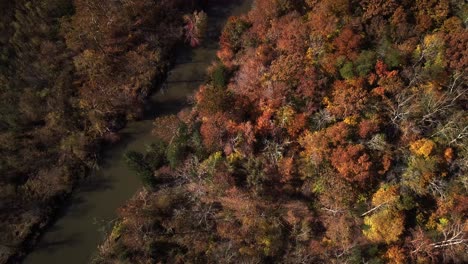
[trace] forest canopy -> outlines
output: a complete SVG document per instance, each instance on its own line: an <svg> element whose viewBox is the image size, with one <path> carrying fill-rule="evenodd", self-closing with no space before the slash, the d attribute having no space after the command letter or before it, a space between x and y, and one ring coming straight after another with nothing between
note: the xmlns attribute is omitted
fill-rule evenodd
<svg viewBox="0 0 468 264"><path fill-rule="evenodd" d="M217 60L209 70L209 79L199 88L191 113L172 117L176 126L170 131L160 129L163 119L155 120L155 133L167 146L163 162L151 167L156 183L147 187L120 209L120 220L109 238L101 247L96 263L106 263L122 260L138 263L170 262L179 263L466 263L468 242L467 150L467 64L468 60L467 5L463 1L301 0L256 0L249 14L229 18L221 37ZM140 156L149 165L152 153L148 152Z"/></svg>
<svg viewBox="0 0 468 264"><path fill-rule="evenodd" d="M216 59L207 70L207 77L192 99L192 108L173 115L158 117L154 122L154 140L144 153L128 152L124 159L143 184L142 189L118 210L118 218L93 263L468 263L468 125L467 106L468 32L468 3L457 0L255 0L249 13L228 18L221 35ZM185 42L186 50L201 44L210 22L204 12L193 12L197 4L209 5L217 1L153 0L111 1L89 0L0 1L0 263L15 262L32 244L82 179L99 166L101 150L120 139L119 132L128 122L144 117L146 99L163 79L170 66L174 48Z"/></svg>

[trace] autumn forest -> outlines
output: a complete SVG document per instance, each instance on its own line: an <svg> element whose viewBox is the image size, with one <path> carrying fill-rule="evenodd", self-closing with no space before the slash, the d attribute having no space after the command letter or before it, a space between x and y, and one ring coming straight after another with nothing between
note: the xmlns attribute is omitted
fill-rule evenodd
<svg viewBox="0 0 468 264"><path fill-rule="evenodd" d="M123 140L122 128L147 117L151 95L165 88L178 53L197 49L214 43L216 58L210 62L204 78L193 94L186 94L183 108L176 113L160 114L152 119L151 138L143 151L128 150L121 157L142 185L132 197L115 210L116 216L96 247L91 263L455 263L468 263L468 74L468 3L460 0L151 0L72 0L16 1L0 0L0 263L20 263L49 230L84 179L96 176L91 172L100 169L105 151ZM213 25L219 8L248 3L249 7L243 14L227 17L218 33Z"/></svg>

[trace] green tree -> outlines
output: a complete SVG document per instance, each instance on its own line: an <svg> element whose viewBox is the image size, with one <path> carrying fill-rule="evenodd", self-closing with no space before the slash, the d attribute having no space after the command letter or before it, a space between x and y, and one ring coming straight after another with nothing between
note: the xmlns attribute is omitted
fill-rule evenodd
<svg viewBox="0 0 468 264"><path fill-rule="evenodd" d="M145 160L144 155L138 152L132 151L128 151L124 156L127 164L131 169L135 171L140 178L144 186L147 187L151 188L155 187L156 183L156 179L154 176L150 166L149 165Z"/></svg>

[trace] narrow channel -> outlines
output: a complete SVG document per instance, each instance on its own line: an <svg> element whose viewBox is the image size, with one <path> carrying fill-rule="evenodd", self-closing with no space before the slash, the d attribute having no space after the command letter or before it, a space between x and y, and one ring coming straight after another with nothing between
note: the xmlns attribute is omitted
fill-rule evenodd
<svg viewBox="0 0 468 264"><path fill-rule="evenodd" d="M68 207L63 214L45 233L34 250L25 258L24 263L33 264L52 264L56 263L77 264L88 263L96 251L97 247L104 239L104 232L116 217L116 209L132 196L142 185L133 172L128 169L123 159L124 153L130 150L137 151L143 151L154 139L151 134L153 120L158 116L173 114L188 106L187 101L188 96L192 95L205 78L207 68L216 57L220 32L229 16L246 13L252 5L252 0L246 0L238 1L233 0L229 1L220 1L228 4L212 6L207 11L209 19L208 28L208 36L199 48L182 50L176 54L175 65L168 75L166 88L164 92L155 92L149 100L150 108L148 117L144 120L129 123L126 128L121 131L122 137L121 141L107 150L101 168L93 173L75 192Z"/></svg>

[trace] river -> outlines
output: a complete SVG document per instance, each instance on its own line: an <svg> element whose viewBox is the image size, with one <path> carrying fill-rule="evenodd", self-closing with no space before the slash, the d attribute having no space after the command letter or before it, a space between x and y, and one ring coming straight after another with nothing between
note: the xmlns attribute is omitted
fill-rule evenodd
<svg viewBox="0 0 468 264"><path fill-rule="evenodd" d="M29 255L25 258L24 263L33 264L79 264L88 263L97 250L97 246L103 241L105 234L104 230L108 230L116 216L116 209L135 194L141 186L139 179L126 165L123 159L124 153L130 150L137 151L143 151L154 139L151 134L153 119L159 116L173 114L188 106L187 101L188 96L192 95L205 78L206 74L206 69L216 57L218 46L219 35L229 15L237 15L248 12L253 0L246 0L236 4L229 4L214 6L207 11L209 19L208 28L208 36L200 47L193 49L188 48L177 52L174 66L169 72L165 92L156 92L150 97L147 117L143 120L129 123L126 128L121 131L122 140L107 150L104 155L104 160L100 169L91 174L88 178L74 193L69 205L58 219L43 235L37 245Z"/></svg>

